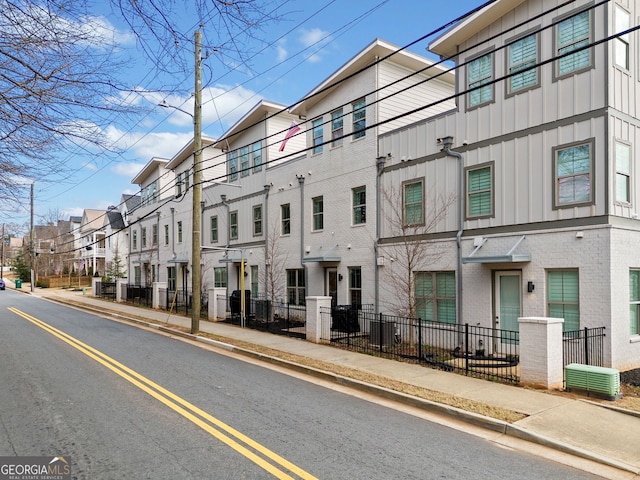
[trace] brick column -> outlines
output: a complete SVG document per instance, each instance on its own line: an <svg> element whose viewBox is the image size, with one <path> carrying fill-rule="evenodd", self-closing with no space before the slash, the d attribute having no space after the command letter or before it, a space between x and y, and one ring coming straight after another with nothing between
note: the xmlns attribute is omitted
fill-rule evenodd
<svg viewBox="0 0 640 480"><path fill-rule="evenodd" d="M522 317L518 319L519 324L520 378L520 384L529 385L546 389L563 388L563 335L562 331L564 320L559 318L539 317Z"/></svg>
<svg viewBox="0 0 640 480"><path fill-rule="evenodd" d="M329 311L331 307L331 297L317 296L319 297L306 297L306 334L307 340L316 343L330 342L329 332L330 330L330 322L327 321L324 329L320 311L323 306ZM323 336L323 330L325 331Z"/></svg>

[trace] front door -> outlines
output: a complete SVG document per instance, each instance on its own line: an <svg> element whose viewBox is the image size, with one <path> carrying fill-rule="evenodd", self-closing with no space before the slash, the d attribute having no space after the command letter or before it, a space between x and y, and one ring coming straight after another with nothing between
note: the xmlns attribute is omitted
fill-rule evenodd
<svg viewBox="0 0 640 480"><path fill-rule="evenodd" d="M338 282L337 273L337 268L333 267L325 269L325 295L332 297L332 307L335 307L337 304L337 286Z"/></svg>
<svg viewBox="0 0 640 480"><path fill-rule="evenodd" d="M516 332L519 330L518 323L518 319L521 315L521 271L500 271L495 273L495 328L501 330L500 340L502 344L512 344L517 343L517 337L511 332Z"/></svg>

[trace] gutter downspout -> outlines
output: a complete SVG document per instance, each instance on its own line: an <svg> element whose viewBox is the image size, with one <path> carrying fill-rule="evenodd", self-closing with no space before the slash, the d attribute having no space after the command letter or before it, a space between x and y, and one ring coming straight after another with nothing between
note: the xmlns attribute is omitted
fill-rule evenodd
<svg viewBox="0 0 640 480"><path fill-rule="evenodd" d="M375 266L374 275L375 273L374 284L374 312L377 318L379 311L379 274L380 266L378 262L379 254L380 226L380 220L381 214L380 207L381 201L380 197L381 193L381 178L385 163L386 157L382 156L376 158L377 175L376 176L376 234L374 246Z"/></svg>
<svg viewBox="0 0 640 480"><path fill-rule="evenodd" d="M265 299L267 299L268 285L268 266L269 262L268 257L269 233L268 212L268 204L269 194L271 186L270 184L265 184L264 187L265 198L264 201L264 223L263 221L264 229L265 244L264 259L264 291Z"/></svg>
<svg viewBox="0 0 640 480"><path fill-rule="evenodd" d="M300 261L304 271L305 287L305 296L307 295L308 281L308 275L306 266L303 261L304 255L304 234L305 230L304 227L305 219L304 214L305 210L304 203L304 183L305 177L301 174L296 176L297 180L300 187L300 206L301 210L300 233Z"/></svg>
<svg viewBox="0 0 640 480"><path fill-rule="evenodd" d="M462 325L463 303L462 262L462 253L461 238L463 233L464 219L464 204L463 200L464 186L464 159L462 154L451 150L453 142L453 137L449 136L441 139L443 146L442 151L447 155L458 159L458 193L459 191L458 205L459 209L458 214L458 230L456 235L457 251L457 299L457 321L458 325ZM458 339L458 345L462 346L462 332L459 328Z"/></svg>
<svg viewBox="0 0 640 480"><path fill-rule="evenodd" d="M227 229L226 235L225 256L228 256L229 248L230 242L229 244L230 236L230 229L229 220L230 208L228 203L226 194L221 194L221 200L222 204L226 207L226 231ZM227 282L227 297L230 296L228 278L229 280L229 263L225 263Z"/></svg>

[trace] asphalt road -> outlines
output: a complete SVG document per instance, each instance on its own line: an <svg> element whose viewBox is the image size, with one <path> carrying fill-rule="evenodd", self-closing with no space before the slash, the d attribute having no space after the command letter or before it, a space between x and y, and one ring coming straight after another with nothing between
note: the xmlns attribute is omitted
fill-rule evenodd
<svg viewBox="0 0 640 480"><path fill-rule="evenodd" d="M531 455L502 448L477 437L295 378L173 338L12 291L0 292L0 456L55 455L70 458L74 479L262 479L274 478L338 479L586 479L599 478Z"/></svg>

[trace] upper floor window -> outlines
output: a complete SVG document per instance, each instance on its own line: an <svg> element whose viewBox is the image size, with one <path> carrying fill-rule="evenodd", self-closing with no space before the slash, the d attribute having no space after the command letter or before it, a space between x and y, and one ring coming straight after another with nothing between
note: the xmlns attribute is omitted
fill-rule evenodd
<svg viewBox="0 0 640 480"><path fill-rule="evenodd" d="M164 227L164 243L165 245L169 245L169 225L165 224Z"/></svg>
<svg viewBox="0 0 640 480"><path fill-rule="evenodd" d="M514 75L508 79L509 93L513 93L534 86L538 84L538 68L532 68L538 63L538 48L537 44L538 38L535 33L515 41L508 46L508 52L507 57L508 65L507 72Z"/></svg>
<svg viewBox="0 0 640 480"><path fill-rule="evenodd" d="M281 207L281 235L288 235L291 233L290 212L290 204L282 204Z"/></svg>
<svg viewBox="0 0 640 480"><path fill-rule="evenodd" d="M250 163L249 158L249 146L244 147L240 148L240 166L241 176L248 176L250 172L249 171L249 167Z"/></svg>
<svg viewBox="0 0 640 480"><path fill-rule="evenodd" d="M257 205L253 207L253 235L258 236L262 235L262 205Z"/></svg>
<svg viewBox="0 0 640 480"><path fill-rule="evenodd" d="M631 199L630 198L631 160L631 147L625 143L616 142L615 147L615 166L616 170L615 191L615 198L617 202L630 203Z"/></svg>
<svg viewBox="0 0 640 480"><path fill-rule="evenodd" d="M366 186L358 187L352 190L353 204L353 215L352 220L354 225L357 225L366 223Z"/></svg>
<svg viewBox="0 0 640 480"><path fill-rule="evenodd" d="M557 148L554 152L555 195L554 202L554 207L572 206L583 203L588 203L593 201L592 162L592 142L588 142L571 146L567 148Z"/></svg>
<svg viewBox="0 0 640 480"><path fill-rule="evenodd" d="M185 170L183 174L184 182L184 189L185 193L189 190L190 184L190 179L189 170Z"/></svg>
<svg viewBox="0 0 640 480"><path fill-rule="evenodd" d="M353 117L353 126L352 124L353 139L357 139L366 136L366 102L364 98L352 103Z"/></svg>
<svg viewBox="0 0 640 480"><path fill-rule="evenodd" d="M176 184L177 194L178 196L182 194L183 190L183 186L182 173L179 173L176 177Z"/></svg>
<svg viewBox="0 0 640 480"><path fill-rule="evenodd" d="M258 141L252 145L252 156L253 172L255 173L261 171L262 167L262 142Z"/></svg>
<svg viewBox="0 0 640 480"><path fill-rule="evenodd" d="M210 219L210 243L217 243L218 241L218 217L216 216L211 216Z"/></svg>
<svg viewBox="0 0 640 480"><path fill-rule="evenodd" d="M234 212L230 212L229 217L230 239L237 240L238 238L238 213L239 212L235 211Z"/></svg>
<svg viewBox="0 0 640 480"><path fill-rule="evenodd" d="M468 63L467 70L467 82L469 91L468 98L468 107L475 107L493 100L493 54L489 53L473 60Z"/></svg>
<svg viewBox="0 0 640 480"><path fill-rule="evenodd" d="M556 55L560 56L585 46L589 44L591 40L591 17L589 12L585 11L559 22L556 26ZM558 76L568 75L591 66L591 49L586 48L573 54L568 55L561 58L557 61L556 72Z"/></svg>
<svg viewBox="0 0 640 480"><path fill-rule="evenodd" d="M316 197L312 199L313 207L313 230L318 231L323 229L323 198L322 196Z"/></svg>
<svg viewBox="0 0 640 480"><path fill-rule="evenodd" d="M629 69L629 34L618 36L614 41L614 58L615 64L625 69ZM615 13L615 33L619 33L628 30L630 27L630 14L620 6L616 4Z"/></svg>
<svg viewBox="0 0 640 480"><path fill-rule="evenodd" d="M493 214L493 180L492 165L476 167L468 169L466 177L467 187L467 218L475 217L490 216Z"/></svg>
<svg viewBox="0 0 640 480"><path fill-rule="evenodd" d="M157 246L158 244L158 226L157 224L153 224L152 227L152 246Z"/></svg>
<svg viewBox="0 0 640 480"><path fill-rule="evenodd" d="M323 122L322 118L313 121L312 124L313 151L314 154L321 153L323 149Z"/></svg>
<svg viewBox="0 0 640 480"><path fill-rule="evenodd" d="M142 227L141 230L141 244L142 248L146 248L147 246L147 231L146 227Z"/></svg>
<svg viewBox="0 0 640 480"><path fill-rule="evenodd" d="M183 226L182 221L178 221L177 224L177 239L178 243L182 243L183 239Z"/></svg>
<svg viewBox="0 0 640 480"><path fill-rule="evenodd" d="M334 147L342 145L343 138L343 110L342 108L331 113L331 133L332 147Z"/></svg>
<svg viewBox="0 0 640 480"><path fill-rule="evenodd" d="M137 245L137 230L133 230L132 233L132 249L135 250L138 248Z"/></svg>
<svg viewBox="0 0 640 480"><path fill-rule="evenodd" d="M423 183L421 180L404 184L403 193L403 207L404 225L407 226L424 224L423 191Z"/></svg>
<svg viewBox="0 0 640 480"><path fill-rule="evenodd" d="M232 181L237 180L238 176L238 150L234 150L229 152L227 158L228 162L228 166L229 180Z"/></svg>

